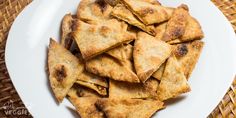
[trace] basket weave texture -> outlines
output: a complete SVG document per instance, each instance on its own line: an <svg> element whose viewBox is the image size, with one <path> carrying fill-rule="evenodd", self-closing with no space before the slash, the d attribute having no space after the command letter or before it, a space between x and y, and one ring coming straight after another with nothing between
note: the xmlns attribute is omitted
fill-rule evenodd
<svg viewBox="0 0 236 118"><path fill-rule="evenodd" d="M4 58L5 54L5 46L8 33L11 26L14 20L18 14L22 11L24 7L28 5L32 0L0 0L0 55L0 118L32 118L32 117L29 113L25 107L25 106L18 95L12 83L7 71ZM234 80L228 91L224 97L220 102L216 108L210 113L208 117L211 118L236 118L236 77ZM212 1L225 15L229 20L231 22L232 26L236 32L236 0L212 0ZM22 114L12 113L7 112L12 110L20 110L24 112L18 112ZM1 107L4 106L6 107Z"/></svg>

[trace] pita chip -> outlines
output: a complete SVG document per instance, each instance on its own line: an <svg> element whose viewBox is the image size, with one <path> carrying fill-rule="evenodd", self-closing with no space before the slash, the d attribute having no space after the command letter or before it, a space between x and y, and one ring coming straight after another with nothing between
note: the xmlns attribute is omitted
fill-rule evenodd
<svg viewBox="0 0 236 118"><path fill-rule="evenodd" d="M72 96L77 97L75 96L80 97L94 97L99 98L103 96L101 96L96 92L93 90L87 88L83 86L81 86L78 84L74 84L70 89L67 95L70 96Z"/></svg>
<svg viewBox="0 0 236 118"><path fill-rule="evenodd" d="M164 108L164 103L160 101L156 100L151 100L133 99L109 99L103 98L105 99L100 99L96 102L96 106L103 111L108 118L117 118L115 117L119 116L119 118L150 118L154 113L163 108Z"/></svg>
<svg viewBox="0 0 236 118"><path fill-rule="evenodd" d="M91 73L96 74L103 77L108 77L115 80L120 81L125 81L133 83L139 83L139 80L135 73L127 67L122 64L117 61L119 60L117 60L112 57L108 55L103 54L91 59L86 62L86 70Z"/></svg>
<svg viewBox="0 0 236 118"><path fill-rule="evenodd" d="M158 88L158 96L159 100L163 101L164 100L171 99L169 98L174 98L180 95L181 94L188 92L191 90L190 87L187 82L186 77L185 77L181 67L178 62L175 56L173 54L167 61L164 73Z"/></svg>
<svg viewBox="0 0 236 118"><path fill-rule="evenodd" d="M165 23L162 23L157 26L156 27L156 36L155 36L158 40L162 40L162 38L166 30L167 22L163 22Z"/></svg>
<svg viewBox="0 0 236 118"><path fill-rule="evenodd" d="M129 44L127 45L122 45L107 52L106 53L111 56L117 59L122 62L127 61L125 60L130 60L132 59L133 47L133 46Z"/></svg>
<svg viewBox="0 0 236 118"><path fill-rule="evenodd" d="M75 82L80 73L82 73L82 72L84 69L82 62L78 59L72 54L62 46L52 39L50 39L50 43L48 51L48 60L49 76L50 84L53 91L55 95L58 102L62 102L63 98L65 97L69 90Z"/></svg>
<svg viewBox="0 0 236 118"><path fill-rule="evenodd" d="M152 77L158 80L161 80L162 76L163 75L166 63L163 63L158 69L157 71L153 73Z"/></svg>
<svg viewBox="0 0 236 118"><path fill-rule="evenodd" d="M204 34L198 21L194 18L190 16L188 17L188 21L185 32L181 38L169 41L168 43L171 44L173 44L185 42L198 39L202 39L204 36Z"/></svg>
<svg viewBox="0 0 236 118"><path fill-rule="evenodd" d="M153 37L143 32L139 32L138 35L138 39L135 41L133 54L134 60L134 64L137 75L139 78L143 83L160 67L162 63L164 63L167 58L171 55L172 48L171 45L168 44L160 40L155 39L155 37Z"/></svg>
<svg viewBox="0 0 236 118"><path fill-rule="evenodd" d="M150 24L160 23L168 20L168 15L166 11L166 8L162 6L157 4L153 4L144 0L122 0L123 2L132 12L134 14L146 25L152 25Z"/></svg>
<svg viewBox="0 0 236 118"><path fill-rule="evenodd" d="M135 26L150 34L151 35L155 35L155 29L153 25L149 25L147 26L142 23L139 19L137 19L135 15L133 15L131 11L126 8L123 4L119 4L117 5L116 5L112 11L111 15L112 15L126 22L131 25Z"/></svg>
<svg viewBox="0 0 236 118"><path fill-rule="evenodd" d="M76 83L82 86L84 86L91 89L95 91L100 95L104 96L107 95L107 91L105 87L101 86L95 84L82 81L78 80L77 79Z"/></svg>
<svg viewBox="0 0 236 118"><path fill-rule="evenodd" d="M140 83L131 83L123 82L112 80L109 81L109 98L117 98L122 99L120 98L127 99L125 98L140 99L152 98L156 99L157 97L157 90L159 82L156 79L150 78L144 84Z"/></svg>
<svg viewBox="0 0 236 118"><path fill-rule="evenodd" d="M110 14L112 10L112 7L103 0L81 0L81 2L79 4L77 11L77 17L81 20L87 23L94 24L99 24L99 23L104 21L110 18Z"/></svg>
<svg viewBox="0 0 236 118"><path fill-rule="evenodd" d="M189 42L190 43L177 44L175 50L173 51L180 65L183 70L184 74L188 80L190 76L200 56L202 49L204 45L204 42L203 42L199 40L195 40L197 41Z"/></svg>
<svg viewBox="0 0 236 118"><path fill-rule="evenodd" d="M75 90L70 90L70 92L68 94L70 102L75 106L77 111L81 118L103 118L105 117L103 112L99 111L96 107L95 104L98 98L98 97L95 96L91 97L80 97L76 94L76 90L74 89Z"/></svg>
<svg viewBox="0 0 236 118"><path fill-rule="evenodd" d="M166 31L163 36L162 39L164 41L168 41L177 39L182 37L186 30L187 23L189 15L188 10L188 9L187 5L182 5L178 7L178 8L173 11L173 15L172 16L168 22L167 24Z"/></svg>
<svg viewBox="0 0 236 118"><path fill-rule="evenodd" d="M70 14L66 14L63 18L61 25L61 42L60 40L61 45L63 45L66 49L70 49L71 46L73 42L73 40L71 36L71 33L73 29L72 26L73 28L73 23L75 20L75 18L73 18L72 14L68 13Z"/></svg>
<svg viewBox="0 0 236 118"><path fill-rule="evenodd" d="M135 36L130 33L125 32L123 27L122 23L115 19L110 19L105 22L101 23L98 25L87 24L87 23L80 21L77 22L77 29L74 33L73 31L73 36L81 52L83 59L87 60L100 54L118 46L124 43L132 40L135 39Z"/></svg>

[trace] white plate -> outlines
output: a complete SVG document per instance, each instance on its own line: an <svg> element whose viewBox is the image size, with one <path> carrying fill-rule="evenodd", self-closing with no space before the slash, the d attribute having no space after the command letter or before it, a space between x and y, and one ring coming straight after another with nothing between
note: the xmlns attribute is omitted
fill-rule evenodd
<svg viewBox="0 0 236 118"><path fill-rule="evenodd" d="M59 29L61 20L64 14L70 12L75 13L79 0L36 0L29 5L23 11L16 19L10 31L6 48L6 64L12 80L20 96L33 116L37 118L66 118L74 117L70 110L67 107L72 105L65 99L61 105L57 105L57 104L48 85L48 79L45 71L47 48L50 36L59 39ZM202 26L205 36L205 47L198 63L189 81L192 89L190 93L186 94L184 98L177 100L173 103L167 106L167 108L155 114L161 118L170 118L172 117L187 118L193 117L198 118L206 117L215 107L225 94L233 79L236 72L236 43L235 34L230 24L220 11L208 0L161 0L163 5L174 6L176 7L182 3L189 5L191 14L198 19Z"/></svg>

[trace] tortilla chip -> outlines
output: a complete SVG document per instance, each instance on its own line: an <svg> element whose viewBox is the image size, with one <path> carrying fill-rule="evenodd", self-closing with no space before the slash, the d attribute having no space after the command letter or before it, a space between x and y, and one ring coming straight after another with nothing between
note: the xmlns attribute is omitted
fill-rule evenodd
<svg viewBox="0 0 236 118"><path fill-rule="evenodd" d="M115 6L111 14L112 15L130 24L131 25L135 26L150 34L151 35L155 36L155 29L153 25L149 25L149 26L144 25L141 21L134 16L131 11L129 11L123 4L119 4Z"/></svg>
<svg viewBox="0 0 236 118"><path fill-rule="evenodd" d="M161 65L170 55L172 50L172 46L160 40L155 39L155 37L153 37L143 32L139 32L138 34L138 38L135 42L133 55L134 59L134 64L136 72L140 80L144 83Z"/></svg>
<svg viewBox="0 0 236 118"><path fill-rule="evenodd" d="M112 7L103 0L81 0L81 2L79 4L77 11L77 17L81 20L88 23L95 24L99 24L101 22L110 18L110 14L112 10Z"/></svg>
<svg viewBox="0 0 236 118"><path fill-rule="evenodd" d="M188 9L187 5L182 5L180 6L176 9L174 11L172 16L168 22L167 24L166 31L163 36L162 39L164 41L168 41L177 39L182 37L186 30L187 23L189 15L188 10Z"/></svg>
<svg viewBox="0 0 236 118"><path fill-rule="evenodd" d="M85 23L81 21L76 22L78 23L78 27L76 31L74 33L73 31L73 36L76 41L79 48L81 52L82 56L85 60L89 60L88 59L98 55L122 44L135 38L135 36L131 34L124 31L122 23L115 19L110 19L103 23L101 23L98 25L93 25Z"/></svg>
<svg viewBox="0 0 236 118"><path fill-rule="evenodd" d="M127 67L120 63L115 59L114 58L104 54L105 55L101 55L87 61L86 64L86 70L94 74L96 74L103 77L108 77L115 80L120 81L125 81L133 83L138 83L140 82L138 78L134 72Z"/></svg>
<svg viewBox="0 0 236 118"><path fill-rule="evenodd" d="M153 79L148 79L144 84L140 83L131 83L123 82L112 80L109 81L109 98L124 98L122 99L131 98L141 99L146 98L157 98L157 90L159 82L156 80L152 78Z"/></svg>
<svg viewBox="0 0 236 118"><path fill-rule="evenodd" d="M103 87L108 88L108 84L105 78L95 75L84 70L84 72L80 74L77 80L80 81L86 82L89 83L98 85Z"/></svg>
<svg viewBox="0 0 236 118"><path fill-rule="evenodd" d="M188 17L188 21L185 32L181 38L179 39L172 40L167 43L172 44L173 44L185 42L197 39L202 39L204 36L204 34L198 21L194 18L190 16Z"/></svg>
<svg viewBox="0 0 236 118"><path fill-rule="evenodd" d="M173 54L167 61L164 73L158 88L158 97L161 101L176 97L183 93L189 92L191 90L190 87L187 82L186 77L185 77L181 67L178 62L175 56Z"/></svg>
<svg viewBox="0 0 236 118"><path fill-rule="evenodd" d="M183 70L184 74L188 80L198 60L201 53L202 49L204 45L204 42L200 41L201 40L197 40L192 42L180 44L176 45L176 47L174 51L175 56L176 56L178 61L180 65Z"/></svg>
<svg viewBox="0 0 236 118"><path fill-rule="evenodd" d="M125 60L130 60L132 59L133 47L133 46L129 44L127 45L122 45L107 52L106 53L111 56L117 59L122 62L127 61Z"/></svg>
<svg viewBox="0 0 236 118"><path fill-rule="evenodd" d="M95 91L79 85L78 84L74 84L70 89L67 95L69 96L78 97L94 97L98 98L103 97L101 96L96 92Z"/></svg>
<svg viewBox="0 0 236 118"><path fill-rule="evenodd" d="M162 23L157 26L156 27L156 36L155 36L158 40L162 40L162 38L166 30L167 22L163 22L165 23Z"/></svg>
<svg viewBox="0 0 236 118"><path fill-rule="evenodd" d="M71 14L66 14L63 18L61 26L61 42L60 40L61 45L63 45L66 49L70 49L70 48L72 44L73 40L70 33L72 32L72 28L74 20L75 20Z"/></svg>
<svg viewBox="0 0 236 118"><path fill-rule="evenodd" d="M76 80L79 74L84 70L82 62L78 59L72 54L62 46L52 39L50 39L50 43L48 51L48 60L49 76L50 84L55 95L55 96L59 103L62 102L63 98L65 97L69 90L72 86Z"/></svg>
<svg viewBox="0 0 236 118"><path fill-rule="evenodd" d="M116 6L120 1L121 0L104 0L105 2L112 6Z"/></svg>
<svg viewBox="0 0 236 118"><path fill-rule="evenodd" d="M95 91L99 94L103 96L107 95L107 91L105 87L101 86L95 84L82 81L78 80L77 79L76 83L82 86L88 87L89 88Z"/></svg>
<svg viewBox="0 0 236 118"><path fill-rule="evenodd" d="M77 111L79 114L81 118L104 118L104 113L100 111L96 108L95 104L98 98L97 96L87 97L79 97L76 93L76 89L72 89L68 94L70 102L75 106Z"/></svg>
<svg viewBox="0 0 236 118"><path fill-rule="evenodd" d="M164 108L164 103L160 101L154 100L150 100L132 99L107 99L103 98L105 99L100 99L96 102L96 106L104 112L108 118L117 118L115 117L124 118L150 118L154 113L160 109Z"/></svg>
<svg viewBox="0 0 236 118"><path fill-rule="evenodd" d="M146 25L152 25L150 24L160 23L168 20L168 15L166 11L166 8L162 6L155 4L153 4L144 0L123 0L124 3L132 12L134 14Z"/></svg>
<svg viewBox="0 0 236 118"><path fill-rule="evenodd" d="M153 77L158 80L161 80L162 76L163 75L166 63L163 63L158 69L157 71L153 73L152 77Z"/></svg>

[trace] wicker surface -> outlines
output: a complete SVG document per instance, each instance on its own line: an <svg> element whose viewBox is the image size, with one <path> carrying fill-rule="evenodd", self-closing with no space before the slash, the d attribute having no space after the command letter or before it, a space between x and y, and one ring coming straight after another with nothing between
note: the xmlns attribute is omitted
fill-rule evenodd
<svg viewBox="0 0 236 118"><path fill-rule="evenodd" d="M9 29L11 25L15 18L25 6L31 2L31 0L0 0L0 54L0 108L0 118L29 118L33 117L29 115L29 113L25 107L24 109L24 105L18 95L9 77L7 70L5 66L4 55L5 44ZM217 107L214 109L212 113L210 113L209 118L216 118L214 117L220 118L229 117L231 118L236 117L236 84L236 77L235 79L229 90L224 97ZM236 0L212 0L220 9L227 17L232 24L233 27L236 32ZM24 112L18 112L22 114L20 114L10 113L11 110L20 110ZM6 114L7 112L11 114L7 115ZM4 106L6 107L1 107Z"/></svg>

